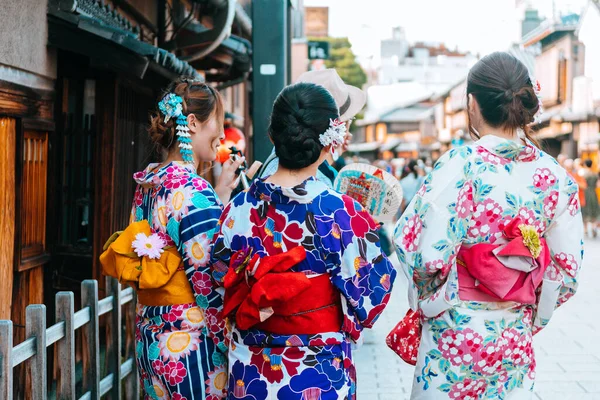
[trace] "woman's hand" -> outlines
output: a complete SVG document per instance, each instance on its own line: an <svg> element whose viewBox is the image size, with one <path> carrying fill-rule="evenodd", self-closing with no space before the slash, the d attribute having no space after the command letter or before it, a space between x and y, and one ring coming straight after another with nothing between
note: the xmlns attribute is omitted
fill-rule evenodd
<svg viewBox="0 0 600 400"><path fill-rule="evenodd" d="M215 187L215 191L223 204L227 204L230 199L232 191L236 188L239 182L239 175L236 173L239 168L245 162L245 157L236 157L235 162L231 158L224 163L222 167L222 172Z"/></svg>

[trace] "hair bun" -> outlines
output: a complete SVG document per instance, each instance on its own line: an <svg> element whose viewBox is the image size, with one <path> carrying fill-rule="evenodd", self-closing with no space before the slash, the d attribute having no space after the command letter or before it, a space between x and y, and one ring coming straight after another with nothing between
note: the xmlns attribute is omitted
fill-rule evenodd
<svg viewBox="0 0 600 400"><path fill-rule="evenodd" d="M269 129L269 134L275 146L275 151L281 165L285 168L294 170L304 168L316 162L319 158L323 147L319 140L319 135L326 131L329 125L329 120L339 117L337 106L331 94L321 86L310 83L300 83L286 87L280 93L274 103Z"/></svg>

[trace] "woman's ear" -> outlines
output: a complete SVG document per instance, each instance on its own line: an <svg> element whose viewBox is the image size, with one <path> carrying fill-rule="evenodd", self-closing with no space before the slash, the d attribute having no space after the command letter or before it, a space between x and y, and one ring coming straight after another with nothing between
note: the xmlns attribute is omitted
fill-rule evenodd
<svg viewBox="0 0 600 400"><path fill-rule="evenodd" d="M201 125L196 117L193 113L190 113L187 117L188 127L190 131L190 133L196 133L200 131Z"/></svg>

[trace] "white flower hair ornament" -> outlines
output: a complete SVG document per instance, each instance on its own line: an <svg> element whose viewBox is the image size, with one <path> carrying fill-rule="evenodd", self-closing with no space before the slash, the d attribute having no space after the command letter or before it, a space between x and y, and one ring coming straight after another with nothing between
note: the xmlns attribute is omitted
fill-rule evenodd
<svg viewBox="0 0 600 400"><path fill-rule="evenodd" d="M346 123L341 121L337 118L335 119L330 119L329 128L323 133L319 136L319 140L321 144L325 147L331 145L331 149L332 153L335 152L335 149L340 146L344 143L347 131L346 128Z"/></svg>
<svg viewBox="0 0 600 400"><path fill-rule="evenodd" d="M532 77L531 76L530 80L537 98L538 100L539 108L537 112L534 116L534 123L538 124L541 123L541 117L543 113L543 106L541 94L541 86L539 82L539 81Z"/></svg>

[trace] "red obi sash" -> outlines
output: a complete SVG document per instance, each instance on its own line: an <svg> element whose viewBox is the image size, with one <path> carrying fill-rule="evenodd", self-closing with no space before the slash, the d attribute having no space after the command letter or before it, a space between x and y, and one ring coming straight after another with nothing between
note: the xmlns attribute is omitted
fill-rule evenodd
<svg viewBox="0 0 600 400"><path fill-rule="evenodd" d="M232 256L229 269L224 278L225 295L223 312L226 317L235 312L235 320L238 328L244 330L253 328L276 334L315 334L325 332L335 332L340 330L343 322L340 294L331 282L328 274L321 274L310 277L301 272L288 272L291 268L306 259L306 250L299 246L280 255L260 257L256 255L251 257L250 251L238 251Z"/></svg>
<svg viewBox="0 0 600 400"><path fill-rule="evenodd" d="M459 297L464 300L491 302L512 301L524 304L534 304L536 300L536 290L542 282L544 273L550 262L550 253L545 239L541 238L533 226L525 224L518 216L507 225L503 233L508 243L500 245L488 244L477 244L468 248L461 248L457 256L458 271Z"/></svg>

